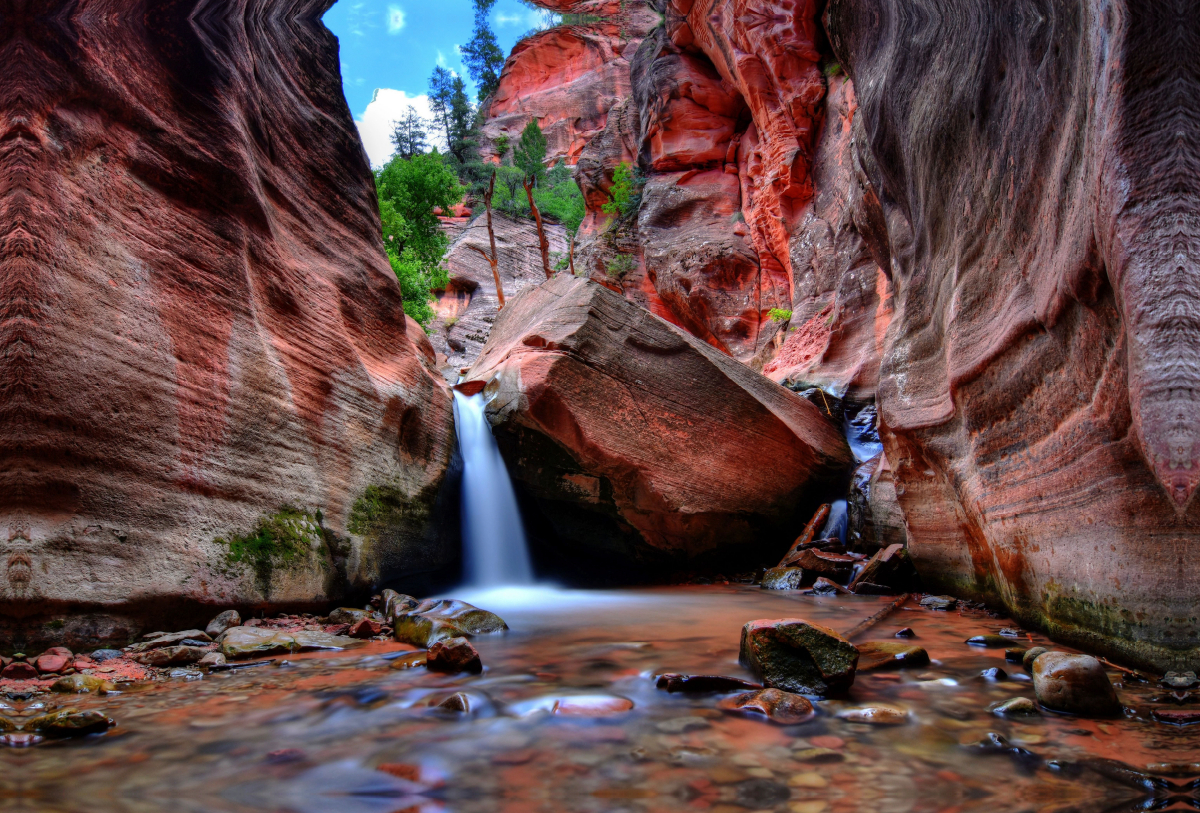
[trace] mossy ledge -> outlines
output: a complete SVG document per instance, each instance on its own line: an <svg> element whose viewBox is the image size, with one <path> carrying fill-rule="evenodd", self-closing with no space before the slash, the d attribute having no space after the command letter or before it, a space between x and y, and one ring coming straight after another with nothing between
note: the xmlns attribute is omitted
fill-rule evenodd
<svg viewBox="0 0 1200 813"><path fill-rule="evenodd" d="M226 569L249 568L254 572L256 585L264 597L269 594L273 575L277 569L309 563L314 553L318 564L328 566L329 553L321 512L310 513L290 506L283 506L275 513L262 517L249 534L215 538L214 542L227 548L225 560Z"/></svg>

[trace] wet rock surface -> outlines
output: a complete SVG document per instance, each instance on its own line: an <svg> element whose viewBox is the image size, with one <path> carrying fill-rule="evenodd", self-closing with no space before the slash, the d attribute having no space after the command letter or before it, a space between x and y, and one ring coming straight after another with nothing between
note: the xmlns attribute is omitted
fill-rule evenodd
<svg viewBox="0 0 1200 813"><path fill-rule="evenodd" d="M492 634L509 629L501 617L462 601L446 599L429 599L410 609L397 612L392 619L395 640L416 646L429 647L436 642L456 638Z"/></svg>
<svg viewBox="0 0 1200 813"><path fill-rule="evenodd" d="M1091 656L1051 651L1039 655L1033 662L1032 672L1035 691L1039 702L1048 709L1093 717L1113 717L1122 714L1122 706L1112 685L1100 662Z"/></svg>
<svg viewBox="0 0 1200 813"><path fill-rule="evenodd" d="M432 671L450 673L468 672L473 673L479 673L484 669L478 652L467 639L459 637L440 640L430 645L426 657L426 667Z"/></svg>
<svg viewBox="0 0 1200 813"><path fill-rule="evenodd" d="M804 694L829 695L844 693L853 684L859 656L857 649L833 630L798 619L749 621L742 629L739 661L766 686Z"/></svg>

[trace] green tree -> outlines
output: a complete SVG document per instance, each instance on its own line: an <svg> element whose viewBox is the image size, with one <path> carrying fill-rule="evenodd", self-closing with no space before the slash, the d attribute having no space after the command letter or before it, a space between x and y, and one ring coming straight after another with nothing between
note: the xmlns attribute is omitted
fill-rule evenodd
<svg viewBox="0 0 1200 813"><path fill-rule="evenodd" d="M627 217L636 212L640 206L641 198L641 192L644 181L640 173L627 162L622 161L615 169L613 178L614 182L609 191L611 200L601 206L603 213Z"/></svg>
<svg viewBox="0 0 1200 813"><path fill-rule="evenodd" d="M447 142L449 150L459 164L468 164L477 147L478 139L475 126L476 112L468 97L464 80L458 76L453 76L450 99L447 115Z"/></svg>
<svg viewBox="0 0 1200 813"><path fill-rule="evenodd" d="M563 224L570 233L576 233L586 213L583 195L570 170L562 160L547 173L545 183L534 192L535 202L544 215Z"/></svg>
<svg viewBox="0 0 1200 813"><path fill-rule="evenodd" d="M430 305L431 291L445 287L448 274L441 262L449 241L440 230L435 208L448 210L461 200L462 188L456 175L446 166L443 158L436 150L407 159L397 155L375 174L382 225L384 248L401 287L405 311L422 325L427 325L433 315Z"/></svg>
<svg viewBox="0 0 1200 813"><path fill-rule="evenodd" d="M426 120L420 117L414 107L409 106L403 118L394 122L391 140L396 149L396 154L405 159L410 159L417 155L425 152L427 144Z"/></svg>
<svg viewBox="0 0 1200 813"><path fill-rule="evenodd" d="M451 72L444 67L436 66L430 79L429 88L429 97L434 124L446 138L447 144L450 144L450 133L449 118L453 96L453 83L455 78Z"/></svg>
<svg viewBox="0 0 1200 813"><path fill-rule="evenodd" d="M474 0L475 12L473 37L461 49L463 61L478 88L478 100L482 102L493 94L498 88L505 57L490 26L488 15L496 0Z"/></svg>
<svg viewBox="0 0 1200 813"><path fill-rule="evenodd" d="M547 151L547 141L536 120L532 119L525 127L514 151L513 163L527 176L533 176L540 187L547 173L544 164Z"/></svg>

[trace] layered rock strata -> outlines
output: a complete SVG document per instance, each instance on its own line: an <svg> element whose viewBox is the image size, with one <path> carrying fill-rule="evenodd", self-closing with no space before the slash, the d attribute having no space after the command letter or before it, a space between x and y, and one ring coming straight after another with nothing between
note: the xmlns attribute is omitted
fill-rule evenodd
<svg viewBox="0 0 1200 813"><path fill-rule="evenodd" d="M337 42L319 21L328 3L278 0L171 4L104 1L90 4L1 2L0 89L0 550L0 646L37 647L55 638L126 639L145 623L171 629L212 616L210 605L314 605L395 576L444 564L456 557L454 540L441 540L431 512L453 450L451 394L407 329L399 289L384 256L370 170L340 88Z"/></svg>
<svg viewBox="0 0 1200 813"><path fill-rule="evenodd" d="M462 386L486 393L490 421L521 498L542 565L581 577L634 581L688 568L752 567L755 562L776 562L800 527L820 502L844 489L852 459L844 439L811 404L595 282L561 275L521 294L500 313L486 347Z"/></svg>
<svg viewBox="0 0 1200 813"><path fill-rule="evenodd" d="M1200 632L1195 624L1200 573L1190 562L1200 542L1200 317L1200 122L1194 54L1200 45L1200 21L1184 7L1167 3L1019 2L1003 10L979 1L941 7L924 3L833 0L828 7L830 40L858 88L854 151L887 229L870 240L893 279L895 312L883 346L879 393L885 444L916 563L928 585L1005 604L1018 617L1071 641L1150 667L1183 671L1200 666Z"/></svg>

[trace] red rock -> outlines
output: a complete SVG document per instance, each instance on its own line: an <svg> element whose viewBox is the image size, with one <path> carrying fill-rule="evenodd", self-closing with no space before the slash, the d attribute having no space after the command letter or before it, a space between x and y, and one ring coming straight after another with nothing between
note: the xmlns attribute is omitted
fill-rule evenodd
<svg viewBox="0 0 1200 813"><path fill-rule="evenodd" d="M1161 722L1179 726L1183 726L1200 724L1200 710L1194 709L1177 709L1159 708L1153 710L1152 714L1155 719Z"/></svg>
<svg viewBox="0 0 1200 813"><path fill-rule="evenodd" d="M465 379L488 381L489 417L515 483L535 500L543 521L558 530L550 548L563 566L603 574L636 565L641 573L701 561L720 569L722 560L740 563L777 558L816 505L837 485L850 464L846 442L814 406L593 282L560 276L524 293L500 314L486 348ZM737 428L754 425L753 435Z"/></svg>
<svg viewBox="0 0 1200 813"><path fill-rule="evenodd" d="M426 658L426 666L430 671L447 672L451 673L466 672L478 673L482 671L482 664L479 654L473 646L466 638L458 637L437 641L430 646Z"/></svg>
<svg viewBox="0 0 1200 813"><path fill-rule="evenodd" d="M0 673L0 678L14 680L25 680L36 679L38 675L37 669L32 665L28 663L19 661L15 661L6 666Z"/></svg>
<svg viewBox="0 0 1200 813"><path fill-rule="evenodd" d="M38 672L43 673L56 673L60 672L66 668L70 662L68 656L53 654L43 654L37 658L34 664Z"/></svg>
<svg viewBox="0 0 1200 813"><path fill-rule="evenodd" d="M350 637L363 639L372 637L379 634L382 628L381 624L366 618L363 618L351 625L347 633Z"/></svg>
<svg viewBox="0 0 1200 813"><path fill-rule="evenodd" d="M221 10L214 28L195 25L190 1L146 14L141 6L106 0L85 10L54 0L26 13L6 13L0 62L10 67L0 88L4 143L24 145L0 154L0 222L11 224L0 260L0 511L8 571L0 589L0 638L20 632L31 647L77 635L73 619L57 632L41 623L51 608L70 603L84 627L124 633L140 614L169 606L196 612L216 600L234 603L313 602L344 588L315 560L269 585L257 585L252 569L221 569L227 549L213 538L248 533L285 503L323 514L325 527L347 539L350 510L369 485L396 487L407 497L435 492L453 447L450 393L407 338L399 287L382 252L370 169L341 89L335 41L315 14L252 0ZM382 539L421 538L424 525L389 534L370 530L361 568L347 575L353 585L376 584L386 570L450 561L449 546L401 556ZM92 99L84 113L70 99Z"/></svg>
<svg viewBox="0 0 1200 813"><path fill-rule="evenodd" d="M784 725L792 725L808 721L815 716L815 710L812 703L802 695L771 688L741 694L720 701L717 705L722 710L743 714L761 714L773 722Z"/></svg>

